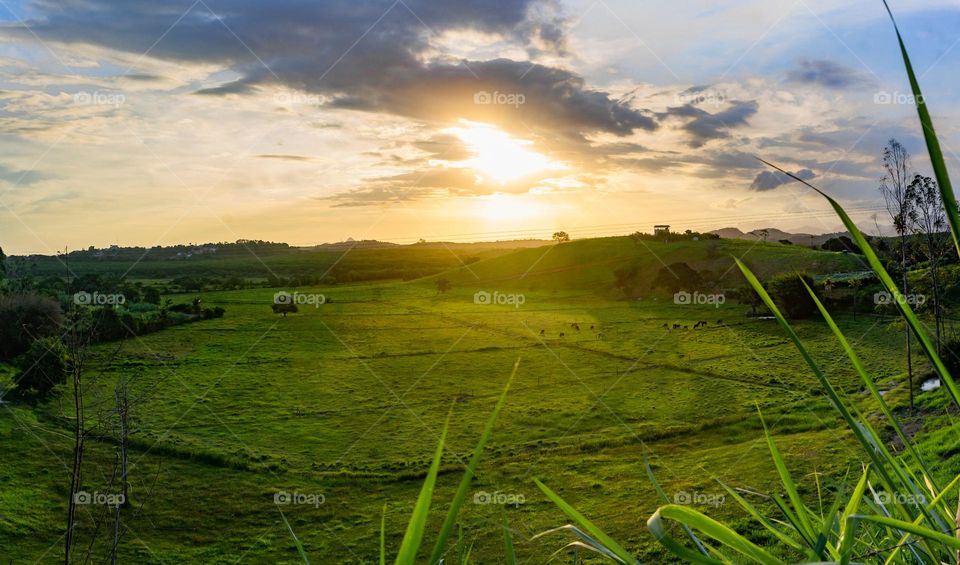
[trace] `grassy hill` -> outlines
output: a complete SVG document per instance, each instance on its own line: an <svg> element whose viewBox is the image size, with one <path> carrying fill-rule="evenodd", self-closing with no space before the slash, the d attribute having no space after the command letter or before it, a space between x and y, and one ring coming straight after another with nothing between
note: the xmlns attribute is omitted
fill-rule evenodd
<svg viewBox="0 0 960 565"><path fill-rule="evenodd" d="M589 289L601 291L613 290L616 269L637 267L639 288L648 288L663 266L682 261L697 271L710 271L718 275L723 286L737 287L742 285L742 277L735 267L733 257L740 258L762 278L793 271L821 274L864 270L863 262L859 256L783 244L721 239L667 243L640 240L627 236L579 240L532 249L524 249L486 259L430 277L431 281L441 277L459 286L475 286L494 283L500 288L534 291L539 290Z"/></svg>

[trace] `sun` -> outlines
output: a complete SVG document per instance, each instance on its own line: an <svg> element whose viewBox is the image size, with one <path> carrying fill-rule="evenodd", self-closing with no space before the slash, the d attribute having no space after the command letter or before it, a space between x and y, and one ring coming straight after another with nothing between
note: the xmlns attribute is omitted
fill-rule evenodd
<svg viewBox="0 0 960 565"><path fill-rule="evenodd" d="M532 141L515 138L491 125L461 120L463 127L449 128L446 132L456 135L467 147L474 157L458 162L460 166L472 169L480 176L500 184L507 184L548 170L564 168L562 164L554 162L545 156L529 149Z"/></svg>

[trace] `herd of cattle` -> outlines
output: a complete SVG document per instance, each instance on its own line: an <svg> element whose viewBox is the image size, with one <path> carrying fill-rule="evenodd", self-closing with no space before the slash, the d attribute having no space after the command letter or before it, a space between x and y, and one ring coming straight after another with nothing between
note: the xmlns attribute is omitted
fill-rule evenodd
<svg viewBox="0 0 960 565"><path fill-rule="evenodd" d="M665 323L660 327L669 331L682 329L685 330L691 329L689 325L683 325L675 323L671 324ZM589 330L596 333L596 338L600 340L604 339L605 335L602 331L598 331L594 325L590 325ZM700 320L693 325L693 329L704 328L708 326L709 322L704 320ZM580 324L575 322L570 324L570 328L576 332L581 332ZM539 337L546 337L546 331L544 328L539 331ZM715 326L724 326L724 321L721 319L716 321ZM559 332L558 337L563 338L567 332Z"/></svg>

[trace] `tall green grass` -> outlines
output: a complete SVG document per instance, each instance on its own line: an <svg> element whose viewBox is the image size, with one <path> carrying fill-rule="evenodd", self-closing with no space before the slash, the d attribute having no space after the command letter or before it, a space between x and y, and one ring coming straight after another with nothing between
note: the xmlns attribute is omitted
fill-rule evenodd
<svg viewBox="0 0 960 565"><path fill-rule="evenodd" d="M906 456L894 456L865 417L838 393L754 274L737 259L741 272L778 322L818 380L834 408L840 413L869 460L849 494L838 492L827 513L812 508L803 499L785 461L764 421L764 433L786 500L776 494L770 497L776 510L772 515L761 511L728 485L721 485L747 513L777 540L778 547L761 548L728 526L693 509L671 504L648 467L648 473L657 491L666 502L647 521L648 530L663 547L686 562L702 564L727 564L737 562L751 562L772 565L792 561L848 564L859 560L888 564L932 564L960 562L960 515L947 501L956 500L959 475L943 488L937 487L929 469L874 384L854 349L810 287L807 291L882 412L906 447ZM921 322L856 225L838 202L816 187L772 163L762 162L815 190L827 200L847 228L886 290L894 297L899 310L955 403L960 408L960 392ZM943 156L927 106L891 9L883 2L893 24L911 88L916 99L919 119L957 251L960 255L960 215ZM592 550L616 563L637 563L631 555L583 515L538 481L538 485L574 523L591 533ZM671 524L679 524L693 544L692 548L671 535Z"/></svg>

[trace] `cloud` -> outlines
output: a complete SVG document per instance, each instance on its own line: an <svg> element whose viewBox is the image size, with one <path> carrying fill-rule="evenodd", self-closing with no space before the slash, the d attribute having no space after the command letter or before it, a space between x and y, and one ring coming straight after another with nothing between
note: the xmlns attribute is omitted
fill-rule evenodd
<svg viewBox="0 0 960 565"><path fill-rule="evenodd" d="M302 162L311 161L314 159L308 156L288 154L261 154L256 157L262 159L282 160Z"/></svg>
<svg viewBox="0 0 960 565"><path fill-rule="evenodd" d="M829 60L806 60L799 63L798 67L791 70L787 76L787 81L797 83L816 85L833 89L842 89L866 85L872 82L860 73L850 68Z"/></svg>
<svg viewBox="0 0 960 565"><path fill-rule="evenodd" d="M43 174L32 170L22 170L12 169L0 164L0 183L18 186L28 186L46 178Z"/></svg>
<svg viewBox="0 0 960 565"><path fill-rule="evenodd" d="M540 128L570 136L596 131L624 136L638 129L653 130L657 125L651 116L588 86L581 76L564 69L505 58L475 61L456 59L438 48L437 37L470 31L489 34L527 50L528 54L563 53L565 42L565 22L553 0L462 0L455 2L412 0L397 3L386 0L272 1L268 5L258 0L210 0L197 4L184 0L157 3L146 0L131 0L118 12L112 0L59 3L51 0L32 0L28 13L42 14L27 21L30 31L11 23L0 26L0 35L31 42L35 36L46 43L95 46L137 55L149 51L151 57L177 62L219 66L222 70L210 76L237 78L202 87L195 93L210 96L251 94L259 88L281 87L318 94L322 106L391 114L427 121L463 118L497 123L510 128ZM483 91L522 95L524 104L474 104L475 94Z"/></svg>
<svg viewBox="0 0 960 565"><path fill-rule="evenodd" d="M691 104L669 108L664 112L658 115L663 118L671 117L689 120L681 128L693 137L688 143L695 148L700 147L712 140L730 137L729 129L748 124L747 120L758 112L759 106L758 101L739 101L733 100L727 108L712 114Z"/></svg>
<svg viewBox="0 0 960 565"><path fill-rule="evenodd" d="M771 190L794 180L785 174L778 171L761 171L754 179L750 186L751 190L760 191L764 191ZM811 169L802 169L792 174L803 180L815 179L816 175Z"/></svg>

